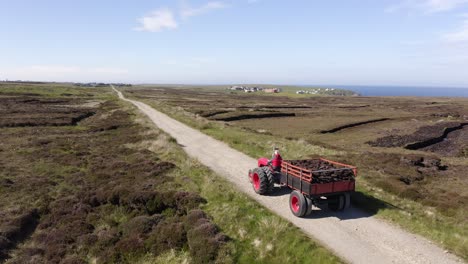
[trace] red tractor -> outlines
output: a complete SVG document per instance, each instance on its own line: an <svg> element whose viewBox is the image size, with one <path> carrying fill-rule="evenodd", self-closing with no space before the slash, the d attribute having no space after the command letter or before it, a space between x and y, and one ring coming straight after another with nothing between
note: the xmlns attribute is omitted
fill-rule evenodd
<svg viewBox="0 0 468 264"><path fill-rule="evenodd" d="M268 195L274 191L275 184L288 187L293 190L290 195L289 203L291 211L295 216L302 217L308 215L312 212L312 205L319 206L328 205L328 208L334 211L341 211L348 208L350 204L350 193L355 191L355 178L357 175L357 168L353 166L321 158L317 159L301 160L282 160L281 155L276 147L275 151L271 160L264 158L258 159L258 167L249 171L249 179L253 186L254 191L261 195Z"/></svg>

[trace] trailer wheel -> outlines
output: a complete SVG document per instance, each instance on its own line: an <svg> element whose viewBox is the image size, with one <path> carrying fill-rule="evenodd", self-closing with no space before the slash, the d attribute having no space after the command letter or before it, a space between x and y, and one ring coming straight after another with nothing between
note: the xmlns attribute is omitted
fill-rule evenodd
<svg viewBox="0 0 468 264"><path fill-rule="evenodd" d="M298 217L302 217L306 214L307 208L307 204L306 199L304 195L298 191L294 190L296 191L291 192L289 202L291 211L294 215Z"/></svg>
<svg viewBox="0 0 468 264"><path fill-rule="evenodd" d="M255 168L252 173L252 185L255 192L262 195L267 194L272 190L273 185L271 182L272 177L271 177L267 174L263 168Z"/></svg>
<svg viewBox="0 0 468 264"><path fill-rule="evenodd" d="M307 205L307 207L305 215L306 216L310 215L312 213L313 203L312 199L311 199L307 197L305 197Z"/></svg>
<svg viewBox="0 0 468 264"><path fill-rule="evenodd" d="M346 193L342 196L344 196L344 206L343 210L345 210L349 208L350 206L350 194L348 193Z"/></svg>
<svg viewBox="0 0 468 264"><path fill-rule="evenodd" d="M345 200L344 195L338 195L336 196L328 198L331 200L328 203L328 208L333 211L342 211L345 207Z"/></svg>

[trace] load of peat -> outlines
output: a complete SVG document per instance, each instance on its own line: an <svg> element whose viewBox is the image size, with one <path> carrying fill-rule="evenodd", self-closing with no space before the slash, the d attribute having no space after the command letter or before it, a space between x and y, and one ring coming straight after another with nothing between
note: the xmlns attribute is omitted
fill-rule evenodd
<svg viewBox="0 0 468 264"><path fill-rule="evenodd" d="M300 167L310 171L312 171L312 183L319 183L317 184L345 181L354 180L354 174L352 169L341 167L335 165L326 161L318 159L313 159L309 160L288 160L287 162L292 165Z"/></svg>

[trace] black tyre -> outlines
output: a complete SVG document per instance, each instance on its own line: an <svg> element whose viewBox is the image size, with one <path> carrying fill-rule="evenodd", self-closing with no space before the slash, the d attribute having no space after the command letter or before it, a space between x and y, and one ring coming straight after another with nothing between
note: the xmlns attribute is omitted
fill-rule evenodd
<svg viewBox="0 0 468 264"><path fill-rule="evenodd" d="M344 196L344 206L343 210L345 210L349 208L350 206L350 194L348 193L346 193L342 196Z"/></svg>
<svg viewBox="0 0 468 264"><path fill-rule="evenodd" d="M328 202L328 208L333 211L342 211L345 207L345 199L344 195L337 195L335 196L327 198L331 201Z"/></svg>
<svg viewBox="0 0 468 264"><path fill-rule="evenodd" d="M262 167L268 180L268 189L267 193L272 193L274 189L274 183L275 181L274 176L272 172L269 168L270 167Z"/></svg>
<svg viewBox="0 0 468 264"><path fill-rule="evenodd" d="M313 203L312 199L311 199L307 197L305 197L307 205L307 207L305 215L306 216L310 215L312 212L313 207Z"/></svg>
<svg viewBox="0 0 468 264"><path fill-rule="evenodd" d="M298 217L302 217L306 214L307 210L307 204L306 199L304 195L298 191L292 191L290 195L289 203L291 211L294 215Z"/></svg>
<svg viewBox="0 0 468 264"><path fill-rule="evenodd" d="M255 192L259 194L263 195L267 194L271 192L273 187L273 178L270 171L270 175L264 168L255 168L252 173L252 185Z"/></svg>

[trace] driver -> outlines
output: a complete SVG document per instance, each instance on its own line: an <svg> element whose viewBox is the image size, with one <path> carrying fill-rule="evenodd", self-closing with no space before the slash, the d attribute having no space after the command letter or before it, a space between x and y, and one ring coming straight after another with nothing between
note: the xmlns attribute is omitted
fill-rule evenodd
<svg viewBox="0 0 468 264"><path fill-rule="evenodd" d="M272 159L269 161L273 168L273 170L278 172L282 170L281 169L282 158L279 152L279 148L277 147L275 147L272 155Z"/></svg>

